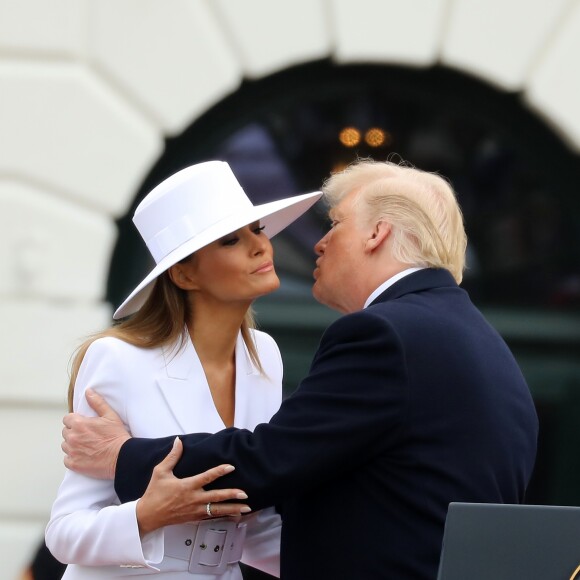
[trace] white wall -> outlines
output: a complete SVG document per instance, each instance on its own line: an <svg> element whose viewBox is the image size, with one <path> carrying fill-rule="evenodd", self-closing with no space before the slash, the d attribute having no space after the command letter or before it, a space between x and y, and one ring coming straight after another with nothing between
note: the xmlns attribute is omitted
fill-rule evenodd
<svg viewBox="0 0 580 580"><path fill-rule="evenodd" d="M438 62L473 74L505 90L521 92L523 100L558 131L573 148L580 150L580 76L577 72L580 52L580 0L355 0L80 0L0 0L0 456L4 458L0 486L0 557L4 578L15 579L39 541L62 473L59 423L64 412L69 356L79 337L108 324L111 308L103 302L107 270L116 235L113 219L125 213L140 183L162 151L164 137L178 134L213 104L234 91L244 77L258 78L293 65L329 56L342 63L379 62L424 67Z"/></svg>

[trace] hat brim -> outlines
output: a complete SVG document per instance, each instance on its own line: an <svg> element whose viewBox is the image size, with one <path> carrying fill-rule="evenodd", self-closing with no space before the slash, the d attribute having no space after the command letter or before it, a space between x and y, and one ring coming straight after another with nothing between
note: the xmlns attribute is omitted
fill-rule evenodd
<svg viewBox="0 0 580 580"><path fill-rule="evenodd" d="M314 192L251 207L246 211L227 218L218 222L178 247L162 259L144 279L136 287L114 313L113 318L118 319L128 316L138 311L146 301L152 289L155 279L172 266L193 253L228 234L256 221L260 221L264 227L264 232L270 239L284 229L309 209L322 196L322 192Z"/></svg>

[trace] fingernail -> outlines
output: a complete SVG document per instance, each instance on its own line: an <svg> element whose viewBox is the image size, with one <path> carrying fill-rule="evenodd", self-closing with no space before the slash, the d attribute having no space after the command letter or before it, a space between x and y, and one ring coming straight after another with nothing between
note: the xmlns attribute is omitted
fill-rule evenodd
<svg viewBox="0 0 580 580"><path fill-rule="evenodd" d="M252 511L250 507L249 506L245 506L240 509L241 514L242 513L248 513Z"/></svg>
<svg viewBox="0 0 580 580"><path fill-rule="evenodd" d="M241 492L236 495L237 500L238 499L239 499L243 500L248 498L247 494L243 492Z"/></svg>
<svg viewBox="0 0 580 580"><path fill-rule="evenodd" d="M228 465L224 467L224 473L229 473L235 470L235 467L232 465Z"/></svg>
<svg viewBox="0 0 580 580"><path fill-rule="evenodd" d="M173 443L173 447L175 447L177 444L179 440L179 437L176 437Z"/></svg>

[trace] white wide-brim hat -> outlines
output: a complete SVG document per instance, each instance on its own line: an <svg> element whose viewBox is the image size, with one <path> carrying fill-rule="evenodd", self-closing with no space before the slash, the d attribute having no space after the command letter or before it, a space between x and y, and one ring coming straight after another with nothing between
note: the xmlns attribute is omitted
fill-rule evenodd
<svg viewBox="0 0 580 580"><path fill-rule="evenodd" d="M155 267L116 310L113 317L117 319L133 314L141 308L151 291L156 278L176 263L209 244L253 222L260 221L266 235L271 238L293 222L311 207L322 196L321 192L310 193L254 206L241 187L228 164L221 161L210 161L188 167L174 174L155 187L141 202L136 209L133 220L156 263Z"/></svg>

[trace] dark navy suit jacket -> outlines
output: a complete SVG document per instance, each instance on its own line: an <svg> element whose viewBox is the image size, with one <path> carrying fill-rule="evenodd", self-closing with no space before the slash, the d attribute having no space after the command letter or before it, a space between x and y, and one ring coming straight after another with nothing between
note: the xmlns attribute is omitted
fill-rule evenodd
<svg viewBox="0 0 580 580"><path fill-rule="evenodd" d="M419 580L436 579L445 517L450 501L521 503L535 462L538 424L533 401L523 376L507 346L445 270L425 269L409 275L392 285L366 309L340 318L326 330L309 373L268 424L259 425L254 431L228 429L214 435L200 434L183 437L185 452L174 473L181 478L225 462L237 466L233 473L219 480L220 487L238 487L246 491L253 509L276 504L282 515L281 575L284 580L359 579ZM132 439L123 446L117 465L116 490L123 502L142 496L153 467L169 452L173 438L157 440Z"/></svg>

